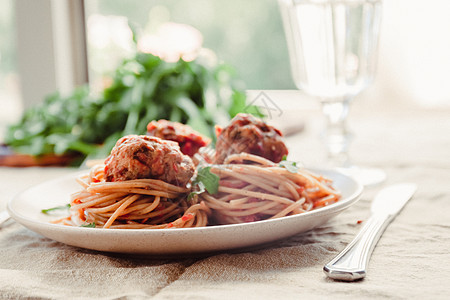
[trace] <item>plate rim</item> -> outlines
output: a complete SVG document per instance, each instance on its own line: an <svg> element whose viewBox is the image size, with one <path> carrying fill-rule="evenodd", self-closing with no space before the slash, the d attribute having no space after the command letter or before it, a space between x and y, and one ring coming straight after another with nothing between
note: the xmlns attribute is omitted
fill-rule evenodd
<svg viewBox="0 0 450 300"><path fill-rule="evenodd" d="M124 251L100 249L68 243L48 236L49 232L59 234L73 235L73 237L86 234L94 238L102 238L106 239L115 238L122 238L126 237L135 238L139 237L152 239L158 237L166 239L171 239L188 235L194 238L199 238L203 235L213 235L220 232L224 235L227 235L234 231L244 233L259 227L268 228L273 224L283 227L287 224L299 224L303 221L313 218L317 218L318 220L322 217L330 215L323 223L328 221L358 201L362 194L364 187L354 179L347 175L334 169L312 168L308 167L306 169L331 178L336 181L338 176L344 179L346 185L350 184L354 189L343 199L330 205L300 214L273 219L244 223L187 228L151 229L115 229L89 228L56 224L28 216L14 209L15 202L21 200L24 194L42 185L71 180L75 181L76 177L87 172L87 170L79 171L56 178L44 181L21 191L8 201L7 206L7 210L11 217L26 228L41 235L59 242L81 248L104 252L129 253L137 253L155 255L165 255L163 252L156 252L154 249L134 251ZM220 246L220 250L211 250L214 252L250 247L245 245L238 247L232 247ZM179 253L179 254L212 252L207 250L202 250L200 246L199 249ZM295 234L299 234L316 228L317 225ZM174 254L168 251L168 255ZM273 238L274 242L278 238ZM226 240L222 243L226 244Z"/></svg>
<svg viewBox="0 0 450 300"><path fill-rule="evenodd" d="M320 215L325 213L330 210L339 208L344 209L355 202L359 200L363 190L363 186L349 176L337 170L316 168L306 168L311 171L318 171L317 173L321 174L321 170L328 172L333 172L353 181L357 188L351 195L330 205L326 206L300 214L287 216L275 219L269 219L251 222L243 223L209 226L185 228L148 229L120 229L88 228L76 226L70 226L50 223L38 220L29 219L22 215L16 213L12 207L14 202L27 192L44 184L48 184L55 182L64 181L71 178L75 179L78 174L82 174L86 172L79 171L56 178L45 181L29 187L18 193L14 197L8 201L7 206L8 212L12 218L18 217L19 219L34 223L50 225L53 227L57 227L87 230L119 232L157 232L161 231L168 232L194 231L199 229L214 228L220 229L225 228L238 226L241 227L248 226L248 224L252 224L271 223L280 219L285 219L298 218L299 216L308 217L312 215Z"/></svg>

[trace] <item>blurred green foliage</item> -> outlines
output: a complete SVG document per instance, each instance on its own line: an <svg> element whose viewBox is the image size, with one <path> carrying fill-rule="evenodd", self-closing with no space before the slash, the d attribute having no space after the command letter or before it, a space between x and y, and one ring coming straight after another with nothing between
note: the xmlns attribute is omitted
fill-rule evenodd
<svg viewBox="0 0 450 300"><path fill-rule="evenodd" d="M93 97L87 87L78 88L70 96L64 97L57 93L50 96L40 105L27 110L20 121L7 129L6 144L18 152L34 155L76 153L86 155L106 156L119 138L127 134L145 134L147 124L153 119L167 119L184 123L213 138L214 124L225 122L239 112L252 112L258 114L258 110L247 107L244 88L236 78L233 70L230 66L223 64L212 65L206 64L199 59L188 62L181 60L172 64L150 54L138 52L135 57L123 61L114 74L112 84L104 90L100 97Z"/></svg>
<svg viewBox="0 0 450 300"><path fill-rule="evenodd" d="M107 88L98 96L93 96L88 87L81 87L67 97L56 93L50 96L39 106L28 109L20 121L8 128L4 141L19 152L37 155L52 153L77 153L81 155L105 155L120 136L131 133L140 134L145 133L146 124L153 119L165 118L189 124L199 131L213 137L212 128L215 123L223 124L232 116L246 108L244 88L236 78L234 70L225 64L209 66L200 61L167 63L149 54L138 53L135 57L123 60L114 72L112 85ZM157 27L162 23L170 21L192 25L204 35L204 47L212 49L220 58L234 66L248 89L281 89L293 87L289 72L286 44L276 1L268 0L231 1L219 0L149 0L143 1L94 0L86 2L86 15L98 13L105 15L113 14L126 16L129 20L142 26Z"/></svg>

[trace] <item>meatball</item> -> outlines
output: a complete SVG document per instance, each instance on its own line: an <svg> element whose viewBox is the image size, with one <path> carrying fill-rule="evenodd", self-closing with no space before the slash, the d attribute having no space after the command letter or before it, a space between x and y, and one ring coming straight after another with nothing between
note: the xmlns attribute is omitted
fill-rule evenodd
<svg viewBox="0 0 450 300"><path fill-rule="evenodd" d="M195 172L195 167L190 157L182 154L177 143L150 136L142 135L129 135L123 137L117 141L109 156L105 161L105 180L111 182L138 179L158 179L184 188Z"/></svg>
<svg viewBox="0 0 450 300"><path fill-rule="evenodd" d="M179 145L182 153L193 157L196 152L197 153L200 148L209 144L212 141L207 137L194 130L189 126L177 122L173 122L165 120L151 121L147 126L147 135L154 136L167 140L176 141Z"/></svg>
<svg viewBox="0 0 450 300"><path fill-rule="evenodd" d="M256 155L261 156L274 162L280 162L284 155L288 154L287 148L282 140L282 133L277 129L267 124L261 120L251 115L241 113L234 117L228 126L222 129L216 126L217 141L216 146L215 163L219 164L224 162L227 156L244 152Z"/></svg>

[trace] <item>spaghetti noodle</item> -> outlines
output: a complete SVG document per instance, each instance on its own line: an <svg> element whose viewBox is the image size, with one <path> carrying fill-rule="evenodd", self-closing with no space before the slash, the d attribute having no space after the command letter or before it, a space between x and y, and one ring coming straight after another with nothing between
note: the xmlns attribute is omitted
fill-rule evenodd
<svg viewBox="0 0 450 300"><path fill-rule="evenodd" d="M199 201L203 201L212 212L211 217L216 224L230 224L248 222L275 218L302 213L331 204L339 200L341 194L333 188L330 180L301 168L296 168L294 172L262 157L245 153L229 155L222 165L211 165L210 171L220 177L218 194L212 195L206 192L199 194Z"/></svg>
<svg viewBox="0 0 450 300"><path fill-rule="evenodd" d="M188 188L181 187L155 179L140 179L112 182L104 182L104 165L97 165L91 169L90 173L76 180L83 186L82 190L72 195L71 199L70 216L54 223L77 226L86 226L86 224L95 224L91 227L129 229L152 228L177 228L206 226L208 209L203 203L192 203L192 199L187 201Z"/></svg>
<svg viewBox="0 0 450 300"><path fill-rule="evenodd" d="M245 153L229 155L222 165L208 165L211 173L219 177L218 193L214 194L201 191L188 198L191 188L180 187L157 179L141 179L113 182L106 182L104 178L104 165L97 165L91 168L90 173L76 179L83 189L71 196L71 216L56 221L55 223L76 226L84 226L95 223L95 227L126 229L154 229L199 227L218 224L232 224L270 219L299 214L337 202L341 197L340 192L334 189L330 180L302 168L296 168L295 172L262 157Z"/></svg>

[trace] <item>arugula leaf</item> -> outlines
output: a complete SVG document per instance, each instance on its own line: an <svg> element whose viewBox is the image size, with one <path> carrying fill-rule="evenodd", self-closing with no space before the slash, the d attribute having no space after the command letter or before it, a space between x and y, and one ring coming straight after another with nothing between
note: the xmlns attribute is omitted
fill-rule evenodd
<svg viewBox="0 0 450 300"><path fill-rule="evenodd" d="M245 88L235 75L235 70L226 64L205 62L204 56L192 61L167 62L151 54L136 51L134 57L124 59L111 76L111 85L103 90L99 95L94 95L87 85L75 89L71 95L64 96L57 92L49 96L38 106L26 110L19 122L10 125L5 136L5 142L16 152L38 156L46 154L73 154L81 156L101 157L108 154L118 137L128 134L145 134L147 124L154 119L167 119L191 125L194 129L215 139L214 128L215 124L226 122L240 112L252 113L258 116L262 116L257 107L246 106L246 97ZM130 22L134 43L138 41L139 28Z"/></svg>
<svg viewBox="0 0 450 300"><path fill-rule="evenodd" d="M58 206L51 208L47 209L43 209L42 208L41 213L48 214L50 212L52 212L56 210L68 209L70 208L70 204L65 204L67 205Z"/></svg>
<svg viewBox="0 0 450 300"><path fill-rule="evenodd" d="M220 180L219 176L210 172L211 167L209 166L207 167L199 168L197 176L193 183L193 185L195 185L199 186L200 190L205 190L205 188L207 192L211 194L215 194L218 192L219 184L219 180Z"/></svg>
<svg viewBox="0 0 450 300"><path fill-rule="evenodd" d="M93 223L84 224L80 225L80 227L93 228L97 227L96 226L95 222L91 222Z"/></svg>

